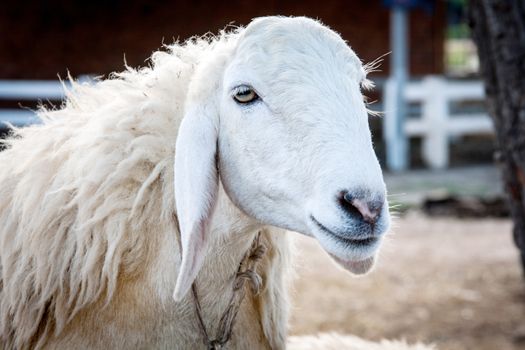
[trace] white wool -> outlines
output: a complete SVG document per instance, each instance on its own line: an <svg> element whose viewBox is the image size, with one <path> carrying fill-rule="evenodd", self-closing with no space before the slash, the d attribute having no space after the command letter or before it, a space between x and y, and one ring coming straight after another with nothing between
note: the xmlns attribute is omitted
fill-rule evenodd
<svg viewBox="0 0 525 350"><path fill-rule="evenodd" d="M288 344L287 349L292 350L339 350L343 349L348 350L435 350L434 346L420 344L410 345L403 341L390 341L384 340L377 342L368 341L351 335L343 335L335 333L323 333L315 336L296 336L290 337Z"/></svg>
<svg viewBox="0 0 525 350"><path fill-rule="evenodd" d="M166 291L173 290L180 257L175 239L178 234L174 218L173 185L173 163L174 145L191 77L200 60L235 38L237 33L191 40L182 45L176 44L153 54L150 67L136 70L130 68L94 85L74 84L61 110L39 110L43 124L15 130L13 137L5 141L8 149L0 153L0 197L0 345L9 348L89 346L105 348L125 348L131 346L160 347L166 344L182 348L188 339L200 341L189 299L177 307ZM260 300L268 305L242 305L238 324L259 318L270 342L284 344L286 312L285 272L289 257L285 235L264 230L263 239L271 249L261 265L262 274L268 282ZM226 304L229 293L217 299L217 282L207 284L205 279L216 280L218 270L233 271L252 241L254 231L229 247L223 243L233 237L218 237L213 244L215 260L201 271L203 310L216 319ZM99 320L117 311L130 320L148 323L147 313L160 319L144 328L151 333L143 338L131 335L134 331L130 324L119 317L112 321L112 327L121 327L112 335L106 335L95 327ZM121 296L137 289L136 295ZM227 285L228 281L220 281L219 286ZM152 300L137 301L141 296ZM251 317L254 308L261 309ZM156 339L166 333L166 339Z"/></svg>

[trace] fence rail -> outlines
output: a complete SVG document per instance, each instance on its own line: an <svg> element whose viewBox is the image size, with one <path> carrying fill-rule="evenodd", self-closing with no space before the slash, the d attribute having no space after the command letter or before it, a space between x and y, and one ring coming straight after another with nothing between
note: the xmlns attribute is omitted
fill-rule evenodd
<svg viewBox="0 0 525 350"><path fill-rule="evenodd" d="M0 80L0 100L17 102L26 101L61 100L64 98L64 89L62 83L58 81L32 80ZM16 126L25 126L31 124L38 123L39 119L33 111L25 109L4 108L0 110L0 129L5 127L9 124Z"/></svg>
<svg viewBox="0 0 525 350"><path fill-rule="evenodd" d="M59 101L64 99L65 95L64 87L69 87L71 83L57 80L0 80L0 101L11 101L15 102L30 101ZM9 124L16 126L24 126L40 122L35 112L28 109L0 108L0 129L4 128ZM92 82L91 76L86 75L78 77L78 82Z"/></svg>
<svg viewBox="0 0 525 350"><path fill-rule="evenodd" d="M453 81L437 76L429 76L417 82L408 82L403 95L407 103L421 103L421 116L417 118L405 118L402 127L407 138L417 136L422 137L422 157L427 166L433 169L443 169L449 165L449 141L452 136L487 134L493 134L493 125L487 113L474 113L450 114L450 103L457 101L483 101L485 97L482 81ZM383 92L385 104L385 110L384 135L394 135L393 128L397 127L393 118L393 112L396 108L392 81L387 81ZM409 156L405 153L404 158Z"/></svg>

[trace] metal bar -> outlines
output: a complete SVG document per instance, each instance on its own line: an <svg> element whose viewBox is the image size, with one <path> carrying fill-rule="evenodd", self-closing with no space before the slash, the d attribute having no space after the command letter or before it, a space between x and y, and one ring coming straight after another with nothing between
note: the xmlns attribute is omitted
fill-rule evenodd
<svg viewBox="0 0 525 350"><path fill-rule="evenodd" d="M404 129L404 122L406 110L406 105L404 96L404 92L408 74L408 43L407 45L408 37L407 33L408 29L407 10L400 6L394 6L391 11L390 28L391 35L390 39L392 52L391 67L391 75L392 91L395 95L393 109L391 112L392 121L390 121L391 129L386 136L387 140L387 165L390 170L395 171L404 171L408 166L408 144Z"/></svg>

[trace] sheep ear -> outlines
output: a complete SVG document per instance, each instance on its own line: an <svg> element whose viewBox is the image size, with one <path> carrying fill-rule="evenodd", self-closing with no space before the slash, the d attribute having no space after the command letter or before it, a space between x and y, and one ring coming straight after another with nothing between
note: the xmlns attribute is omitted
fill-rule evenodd
<svg viewBox="0 0 525 350"><path fill-rule="evenodd" d="M181 237L182 261L173 297L176 301L180 301L189 290L203 263L209 238L209 227L216 201L218 189L218 173L216 161L218 129L215 119L207 113L206 107L202 106L189 111L185 115L180 126L177 138L174 166L174 182L176 207Z"/></svg>

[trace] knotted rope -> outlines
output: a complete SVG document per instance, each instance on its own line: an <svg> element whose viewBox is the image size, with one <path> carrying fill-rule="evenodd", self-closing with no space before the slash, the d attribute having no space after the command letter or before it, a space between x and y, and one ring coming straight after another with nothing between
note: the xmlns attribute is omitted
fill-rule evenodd
<svg viewBox="0 0 525 350"><path fill-rule="evenodd" d="M266 247L260 242L260 232L258 232L250 248L245 254L239 265L232 285L233 291L228 304L221 317L215 338L211 339L204 323L202 315L202 311L198 296L195 281L192 285L192 293L194 301L195 309L200 328L208 350L217 350L222 348L231 338L235 320L242 302L246 294L245 283L249 282L254 295L258 294L262 285L262 279L256 272L256 267L266 251Z"/></svg>

